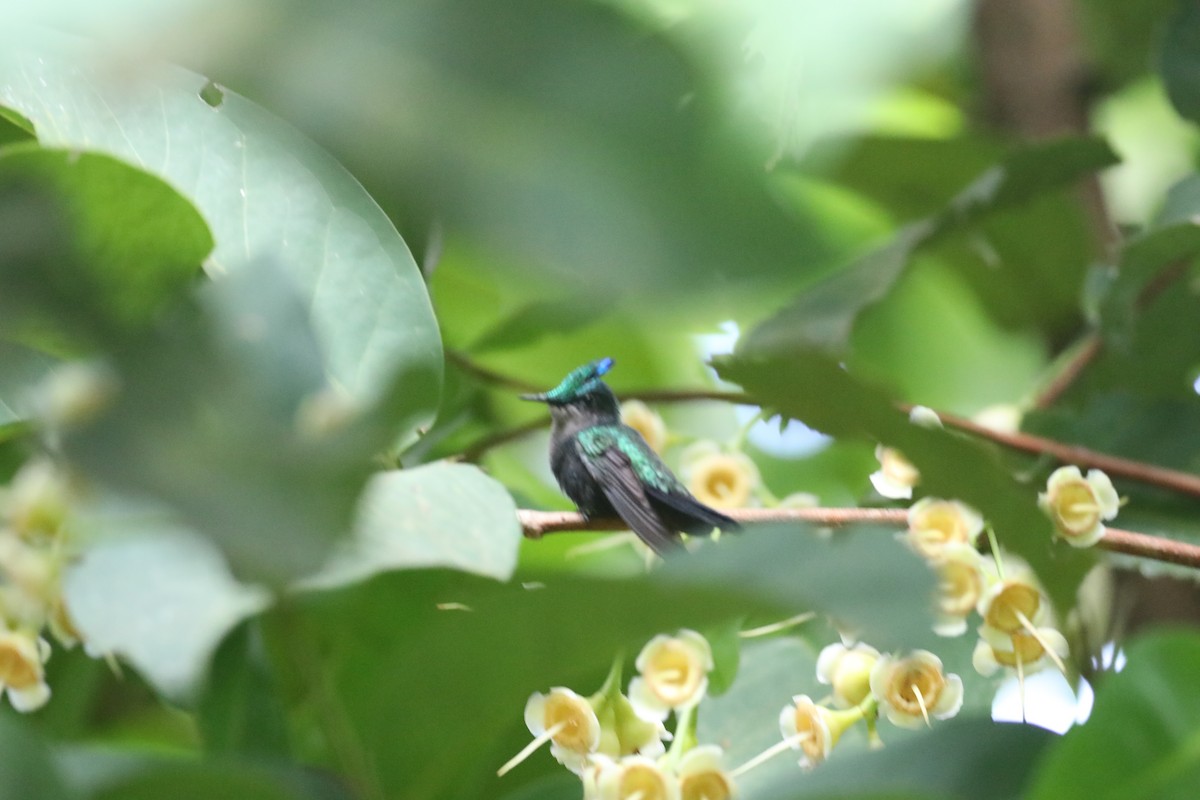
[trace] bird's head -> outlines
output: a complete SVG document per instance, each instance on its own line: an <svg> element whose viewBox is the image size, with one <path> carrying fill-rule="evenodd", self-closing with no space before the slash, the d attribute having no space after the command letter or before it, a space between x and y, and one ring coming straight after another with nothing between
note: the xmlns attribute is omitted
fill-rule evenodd
<svg viewBox="0 0 1200 800"><path fill-rule="evenodd" d="M613 359L606 357L581 366L572 371L555 387L547 392L521 395L522 399L546 403L551 406L552 413L556 408L575 406L587 408L602 413L617 413L618 403L610 388L602 381L602 376L610 370L614 363Z"/></svg>

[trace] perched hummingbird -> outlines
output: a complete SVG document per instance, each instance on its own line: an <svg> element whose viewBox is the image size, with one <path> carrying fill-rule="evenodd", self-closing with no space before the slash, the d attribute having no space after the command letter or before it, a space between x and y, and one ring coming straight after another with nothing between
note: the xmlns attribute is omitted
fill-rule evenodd
<svg viewBox="0 0 1200 800"><path fill-rule="evenodd" d="M548 403L553 421L550 446L550 464L561 490L571 499L586 518L619 517L652 549L661 556L679 543L679 531L702 535L717 527L728 531L739 527L735 521L699 502L664 464L636 430L621 423L617 398L601 377L613 367L613 358L603 358L573 370L553 389L544 393L523 395L523 399Z"/></svg>

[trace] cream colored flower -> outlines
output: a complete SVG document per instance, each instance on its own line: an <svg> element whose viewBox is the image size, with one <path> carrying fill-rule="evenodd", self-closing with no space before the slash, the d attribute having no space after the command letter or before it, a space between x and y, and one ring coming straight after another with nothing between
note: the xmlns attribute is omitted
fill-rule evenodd
<svg viewBox="0 0 1200 800"><path fill-rule="evenodd" d="M45 680L43 665L50 655L50 645L43 639L25 631L2 630L0 634L0 688L6 691L13 708L21 713L38 709L48 701L51 691Z"/></svg>
<svg viewBox="0 0 1200 800"><path fill-rule="evenodd" d="M39 458L26 462L13 478L4 498L3 511L9 526L18 536L26 540L51 537L58 533L68 514L71 495L69 483L62 469L49 460Z"/></svg>
<svg viewBox="0 0 1200 800"><path fill-rule="evenodd" d="M1109 477L1102 470L1090 469L1085 479L1077 467L1067 466L1058 469L1049 477L1046 492L1039 495L1039 505L1049 515L1055 526L1057 534L1071 545L1077 547L1086 547L1094 544L1105 534L1103 522L1116 516L1121 503Z"/></svg>
<svg viewBox="0 0 1200 800"><path fill-rule="evenodd" d="M818 657L816 672L818 680L822 683L832 685L834 704L842 708L850 708L858 705L866 698L870 691L870 673L880 655L876 649L863 643L857 643L849 647L840 643L834 643L823 648Z"/></svg>
<svg viewBox="0 0 1200 800"><path fill-rule="evenodd" d="M977 610L987 626L1007 634L1029 629L1041 623L1049 612L1041 590L1030 574L1021 574L1010 569L1013 576L996 582L985 590L978 603Z"/></svg>
<svg viewBox="0 0 1200 800"><path fill-rule="evenodd" d="M1046 627L1038 628L1033 632L1023 630L1012 634L1001 632L985 625L979 628L980 638L973 653L972 661L976 671L985 676L989 676L1001 669L1021 670L1025 675L1041 669L1049 663L1061 664L1063 659L1069 655L1069 646L1064 636L1054 628Z"/></svg>
<svg viewBox="0 0 1200 800"><path fill-rule="evenodd" d="M971 544L954 543L943 546L939 557L933 564L939 578L934 632L942 636L959 636L967 630L967 618L976 608L995 572Z"/></svg>
<svg viewBox="0 0 1200 800"><path fill-rule="evenodd" d="M596 783L596 796L601 800L680 800L679 780L675 775L659 766L654 760L641 756L629 756L600 770Z"/></svg>
<svg viewBox="0 0 1200 800"><path fill-rule="evenodd" d="M909 414L909 421L913 424L921 427L933 429L934 428L941 429L943 424L936 412L930 408L916 404L911 410Z"/></svg>
<svg viewBox="0 0 1200 800"><path fill-rule="evenodd" d="M657 635L643 648L635 662L640 675L631 680L629 688L629 699L640 717L652 720L664 720L670 711L691 707L699 703L707 690L709 673L713 668L711 648L703 636L694 631L683 629L675 636Z"/></svg>
<svg viewBox="0 0 1200 800"><path fill-rule="evenodd" d="M629 400L620 405L620 416L622 423L636 430L656 453L662 454L667 444L667 428L661 416L639 400Z"/></svg>
<svg viewBox="0 0 1200 800"><path fill-rule="evenodd" d="M794 492L779 500L779 508L791 508L795 509L808 508L815 508L820 506L820 498L815 494L807 492Z"/></svg>
<svg viewBox="0 0 1200 800"><path fill-rule="evenodd" d="M595 711L589 701L571 690L563 687L554 687L546 694L534 693L528 700L524 714L526 725L536 740L548 738L551 743L551 754L561 763L573 772L580 773L589 755L596 752L600 742L601 727Z"/></svg>
<svg viewBox="0 0 1200 800"><path fill-rule="evenodd" d="M743 453L723 451L713 443L702 441L689 446L681 455L680 475L689 490L700 501L715 508L731 509L744 507L749 504L761 483L761 477L755 462Z"/></svg>
<svg viewBox="0 0 1200 800"><path fill-rule="evenodd" d="M864 717L860 709L837 711L818 705L807 695L793 696L793 702L782 709L779 716L780 730L784 742L790 743L791 747L800 751L799 764L806 769L812 769L824 761L829 755L844 732Z"/></svg>
<svg viewBox="0 0 1200 800"><path fill-rule="evenodd" d="M930 717L942 719L954 716L962 706L963 692L961 679L956 675L944 673L941 660L929 651L918 650L903 658L883 656L872 671L870 682L872 691L889 720L898 726L914 728L928 723Z"/></svg>
<svg viewBox="0 0 1200 800"><path fill-rule="evenodd" d="M926 497L914 504L909 510L906 540L913 549L927 559L936 560L947 545L956 544L972 545L984 529L983 517L971 507L958 501Z"/></svg>
<svg viewBox="0 0 1200 800"><path fill-rule="evenodd" d="M913 488L919 481L919 471L896 449L878 445L875 452L881 468L869 476L872 485L879 494L890 499L911 499Z"/></svg>
<svg viewBox="0 0 1200 800"><path fill-rule="evenodd" d="M986 428L1003 433L1015 433L1020 430L1023 414L1021 408L1012 404L995 404L981 410L972 416L973 421Z"/></svg>
<svg viewBox="0 0 1200 800"><path fill-rule="evenodd" d="M680 786L680 800L729 800L737 796L737 788L732 777L723 767L723 750L717 745L702 745L689 750L680 760L677 770Z"/></svg>

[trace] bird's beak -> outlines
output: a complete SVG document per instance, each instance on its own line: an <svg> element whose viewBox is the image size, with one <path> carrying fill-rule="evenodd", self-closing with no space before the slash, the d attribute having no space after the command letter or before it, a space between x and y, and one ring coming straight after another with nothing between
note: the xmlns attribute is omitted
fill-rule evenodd
<svg viewBox="0 0 1200 800"><path fill-rule="evenodd" d="M534 393L532 394L524 394L520 395L520 399L529 401L542 402L547 402L547 397L545 393Z"/></svg>

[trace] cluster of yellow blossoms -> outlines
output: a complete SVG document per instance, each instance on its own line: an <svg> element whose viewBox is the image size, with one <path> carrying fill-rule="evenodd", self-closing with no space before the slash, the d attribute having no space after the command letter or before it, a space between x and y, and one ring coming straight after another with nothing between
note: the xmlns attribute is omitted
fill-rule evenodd
<svg viewBox="0 0 1200 800"><path fill-rule="evenodd" d="M1003 554L993 539L989 560L976 549L986 525L980 513L956 500L927 497L912 505L908 515L907 543L937 571L939 578L935 632L952 637L968 631L968 618L975 612L982 619L972 663L981 674L990 675L1001 669L1011 669L1021 677L1050 663L1065 672L1064 660L1069 650L1064 636L1053 627L1049 602L1031 570L1014 556ZM1100 470L1091 470L1085 477L1077 467L1065 466L1052 473L1037 502L1053 523L1056 535L1074 547L1092 546L1105 534L1104 522L1114 518L1121 503L1109 478ZM881 446L876 452L882 468L871 477L877 491L891 498L909 498L921 475L899 452ZM913 423L939 427L941 423L927 408L913 410Z"/></svg>
<svg viewBox="0 0 1200 800"><path fill-rule="evenodd" d="M673 636L659 635L646 644L635 662L639 674L630 681L628 695L621 691L621 658L617 659L603 687L588 698L562 686L531 696L525 708L525 723L534 738L531 744L500 769L501 776L549 741L554 758L582 778L585 800L725 800L737 795L733 777L722 767L722 750L714 745L698 745L695 741L695 709L707 692L708 676L713 667L711 648L702 635L683 629ZM676 718L673 736L663 724L673 712ZM663 742L673 741L669 752Z"/></svg>
<svg viewBox="0 0 1200 800"><path fill-rule="evenodd" d="M69 648L78 643L79 635L72 623L63 597L62 572L72 552L67 522L72 488L64 472L47 459L34 459L23 466L0 496L0 673L0 686L15 709L24 712L35 710L48 702L51 692L45 678L44 666L52 649L42 634L48 629L62 645Z"/></svg>

